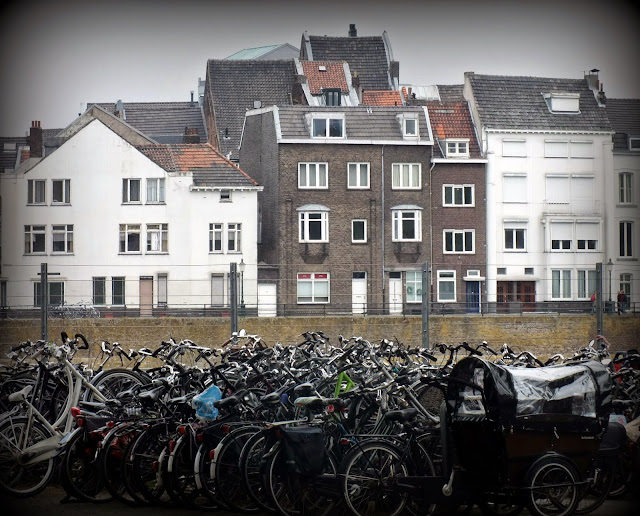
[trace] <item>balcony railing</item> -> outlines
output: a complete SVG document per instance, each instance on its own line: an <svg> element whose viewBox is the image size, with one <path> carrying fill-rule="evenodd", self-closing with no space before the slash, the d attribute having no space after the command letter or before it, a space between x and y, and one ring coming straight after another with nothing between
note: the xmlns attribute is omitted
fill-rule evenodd
<svg viewBox="0 0 640 516"><path fill-rule="evenodd" d="M550 215L565 215L588 216L597 216L601 215L601 202L598 200L573 200L566 203L546 201L544 203L544 213Z"/></svg>

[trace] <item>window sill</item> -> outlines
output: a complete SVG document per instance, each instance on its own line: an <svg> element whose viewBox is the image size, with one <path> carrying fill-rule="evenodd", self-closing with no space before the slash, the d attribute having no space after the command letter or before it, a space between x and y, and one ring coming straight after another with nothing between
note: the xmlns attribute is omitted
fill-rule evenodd
<svg viewBox="0 0 640 516"><path fill-rule="evenodd" d="M459 204L461 205L449 204L450 205L443 204L443 207L446 208L474 208L475 206L475 204Z"/></svg>
<svg viewBox="0 0 640 516"><path fill-rule="evenodd" d="M637 262L638 260L638 258L632 257L620 257L619 256L618 261L625 262Z"/></svg>
<svg viewBox="0 0 640 516"><path fill-rule="evenodd" d="M135 251L137 252L130 251L132 252L120 252L117 254L122 255L142 255L142 252L140 251Z"/></svg>
<svg viewBox="0 0 640 516"><path fill-rule="evenodd" d="M350 190L369 190L371 189L370 186L365 186L367 187L361 186L363 187L357 186L348 186L347 189Z"/></svg>
<svg viewBox="0 0 640 516"><path fill-rule="evenodd" d="M170 253L167 251L148 251L144 254L151 255L167 255Z"/></svg>
<svg viewBox="0 0 640 516"><path fill-rule="evenodd" d="M365 245L369 243L366 241L351 241L352 245Z"/></svg>
<svg viewBox="0 0 640 516"><path fill-rule="evenodd" d="M316 240L310 241L312 240L302 241L304 240L299 240L299 243L302 244L326 244L330 242L327 240Z"/></svg>
<svg viewBox="0 0 640 516"><path fill-rule="evenodd" d="M43 202L44 203L27 203L26 206L47 206L47 204Z"/></svg>
<svg viewBox="0 0 640 516"><path fill-rule="evenodd" d="M410 240L406 239L399 240L401 239L392 239L392 242L395 243L420 243L423 241L420 239L414 239Z"/></svg>
<svg viewBox="0 0 640 516"><path fill-rule="evenodd" d="M620 209L629 208L638 208L638 204L632 203L617 203L616 206L616 208L622 208Z"/></svg>
<svg viewBox="0 0 640 516"><path fill-rule="evenodd" d="M57 202L52 202L51 205L51 207L58 206L71 206L71 203Z"/></svg>
<svg viewBox="0 0 640 516"><path fill-rule="evenodd" d="M133 205L137 205L141 206L142 204L142 202L137 201L135 202L123 202L120 204L129 206Z"/></svg>
<svg viewBox="0 0 640 516"><path fill-rule="evenodd" d="M31 256L47 256L47 253L45 252L36 252L32 253L25 253L22 255L26 257Z"/></svg>
<svg viewBox="0 0 640 516"><path fill-rule="evenodd" d="M502 252L507 253L525 253L528 251L526 250L510 249L506 249Z"/></svg>
<svg viewBox="0 0 640 516"><path fill-rule="evenodd" d="M405 190L408 191L421 191L422 189L422 187L402 187L392 186L392 190L399 191Z"/></svg>
<svg viewBox="0 0 640 516"><path fill-rule="evenodd" d="M147 201L146 205L166 205L166 202L164 201ZM122 203L125 204L140 204L138 203Z"/></svg>
<svg viewBox="0 0 640 516"><path fill-rule="evenodd" d="M74 253L72 252L53 252L52 251L51 256L74 256Z"/></svg>

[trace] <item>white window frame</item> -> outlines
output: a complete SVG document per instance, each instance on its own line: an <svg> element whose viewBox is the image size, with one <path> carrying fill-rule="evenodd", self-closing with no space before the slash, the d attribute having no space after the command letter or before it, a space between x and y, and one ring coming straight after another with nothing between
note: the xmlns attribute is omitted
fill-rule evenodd
<svg viewBox="0 0 640 516"><path fill-rule="evenodd" d="M164 204L166 200L166 192L165 185L166 183L165 178L158 177L160 178L146 178L146 202L149 204Z"/></svg>
<svg viewBox="0 0 640 516"><path fill-rule="evenodd" d="M444 184L442 192L443 206L446 207L475 207L475 184ZM467 190L470 191L471 198L471 202L466 202L466 196L465 194ZM461 202L456 202L456 193L460 192L460 198ZM447 202L447 191L450 191L451 202Z"/></svg>
<svg viewBox="0 0 640 516"><path fill-rule="evenodd" d="M572 298L571 288L572 270L570 269L551 269L551 299L568 300Z"/></svg>
<svg viewBox="0 0 640 516"><path fill-rule="evenodd" d="M25 244L24 255L42 255L46 254L47 245L46 238L46 225L25 225ZM40 251L34 251L34 245L37 236L40 236L42 240L42 245L43 249Z"/></svg>
<svg viewBox="0 0 640 516"><path fill-rule="evenodd" d="M312 210L306 211L299 211L299 243L325 243L329 242L329 229L328 210L318 211ZM310 224L320 223L320 233L321 235L319 239L310 239Z"/></svg>
<svg viewBox="0 0 640 516"><path fill-rule="evenodd" d="M52 254L73 254L73 224L56 224L52 226ZM63 243L65 249L56 251L55 248L56 240L56 236L62 236L61 242Z"/></svg>
<svg viewBox="0 0 640 516"><path fill-rule="evenodd" d="M528 228L523 225L519 225L505 223L503 234L503 248L504 252L527 252L527 230ZM518 247L517 242L517 232L522 231L522 237L523 243L522 247ZM512 236L511 239L512 243L512 247L507 247L507 232L512 232Z"/></svg>
<svg viewBox="0 0 640 516"><path fill-rule="evenodd" d="M422 270L416 270L414 271L405 271L405 297L407 303L421 303L422 299Z"/></svg>
<svg viewBox="0 0 640 516"><path fill-rule="evenodd" d="M522 139L502 139L502 157L527 157L526 146L526 140Z"/></svg>
<svg viewBox="0 0 640 516"><path fill-rule="evenodd" d="M370 162L351 162L347 164L347 189L370 189ZM351 171L352 168L355 168L355 185L351 180L352 176ZM366 174L366 184L362 184L362 177L364 171Z"/></svg>
<svg viewBox="0 0 640 516"><path fill-rule="evenodd" d="M227 237L226 241L227 245L227 253L233 254L234 253L242 253L241 244L241 239L242 227L241 223L226 223Z"/></svg>
<svg viewBox="0 0 640 516"><path fill-rule="evenodd" d="M628 136L628 147L629 151L634 152L640 152L640 136L634 136L636 135L632 136Z"/></svg>
<svg viewBox="0 0 640 516"><path fill-rule="evenodd" d="M106 305L106 277L101 276L99 277L92 277L92 304L98 306L102 306Z"/></svg>
<svg viewBox="0 0 640 516"><path fill-rule="evenodd" d="M168 223L153 223L146 225L146 253L151 254L164 254L168 253Z"/></svg>
<svg viewBox="0 0 640 516"><path fill-rule="evenodd" d="M143 245L141 224L119 224L119 254L141 254ZM138 234L138 250L129 250L129 235Z"/></svg>
<svg viewBox="0 0 640 516"><path fill-rule="evenodd" d="M367 219L352 219L351 224L351 242L354 244L363 244L367 243L368 239L367 224ZM363 223L363 230L364 238L359 240L355 238L355 223Z"/></svg>
<svg viewBox="0 0 640 516"><path fill-rule="evenodd" d="M126 278L122 276L116 277L111 277L111 304L114 306L126 306ZM116 294L116 285L121 285L122 294Z"/></svg>
<svg viewBox="0 0 640 516"><path fill-rule="evenodd" d="M141 202L142 193L141 189L142 187L142 180L139 178L123 178L122 201L123 204L140 204ZM138 200L131 200L132 187L136 182L138 186Z"/></svg>
<svg viewBox="0 0 640 516"><path fill-rule="evenodd" d="M415 139L419 138L419 120L418 116L404 115L402 118L402 131L404 139ZM412 123L414 126L414 131L408 130L408 123Z"/></svg>
<svg viewBox="0 0 640 516"><path fill-rule="evenodd" d="M569 158L569 140L544 140L544 157L547 158L561 158L559 159ZM564 145L563 149L560 145Z"/></svg>
<svg viewBox="0 0 640 516"><path fill-rule="evenodd" d="M596 291L596 269L577 269L577 299L590 299L591 293Z"/></svg>
<svg viewBox="0 0 640 516"><path fill-rule="evenodd" d="M619 187L618 204L634 204L634 194L633 190L634 186L634 173L629 171L624 171L619 173L619 181L618 179Z"/></svg>
<svg viewBox="0 0 640 516"><path fill-rule="evenodd" d="M330 273L297 273L297 304L330 304ZM310 296L301 296L300 291L301 283L309 283L311 288ZM322 295L325 292L317 292L320 285L326 285L326 296Z"/></svg>
<svg viewBox="0 0 640 516"><path fill-rule="evenodd" d="M28 180L27 183L28 188L27 203L29 205L42 205L46 204L46 179L36 179L34 180ZM41 200L36 199L38 192L38 185L42 187L41 196Z"/></svg>
<svg viewBox="0 0 640 516"><path fill-rule="evenodd" d="M343 113L328 113L326 114L311 114L311 137L315 139L345 139L345 118ZM331 135L331 127L334 122L340 122L340 136ZM325 126L323 135L319 131L320 128L316 126L316 121L324 121Z"/></svg>
<svg viewBox="0 0 640 516"><path fill-rule="evenodd" d="M475 230L471 229L456 230L450 229L445 229L443 232L443 254L475 254ZM456 239L457 235L462 237L462 249L458 251ZM447 250L447 236L451 235L452 250ZM471 249L466 249L467 239L467 235L471 235Z"/></svg>
<svg viewBox="0 0 640 516"><path fill-rule="evenodd" d="M168 303L168 273L158 273L157 276L158 293L157 294L157 303L159 307L167 307Z"/></svg>
<svg viewBox="0 0 640 516"><path fill-rule="evenodd" d="M621 258L632 258L634 255L634 247L635 226L633 221L619 221L619 250Z"/></svg>
<svg viewBox="0 0 640 516"><path fill-rule="evenodd" d="M3 145L3 150L6 151L14 151L17 149L17 145L16 142L4 142Z"/></svg>
<svg viewBox="0 0 640 516"><path fill-rule="evenodd" d="M421 163L392 163L392 189L397 190L419 190L422 188L421 181Z"/></svg>
<svg viewBox="0 0 640 516"><path fill-rule="evenodd" d="M52 205L67 205L71 204L70 193L70 179L52 179ZM56 183L61 183L62 190L61 192L62 196L62 200L56 200L55 195Z"/></svg>
<svg viewBox="0 0 640 516"><path fill-rule="evenodd" d="M328 189L328 162L298 162L298 189ZM311 179L314 178L315 185L311 185ZM314 167L314 172L311 171L312 164ZM323 178L325 184L321 184Z"/></svg>
<svg viewBox="0 0 640 516"><path fill-rule="evenodd" d="M446 155L448 159L450 157L455 158L469 158L469 139L453 139L447 138L445 141L445 145Z"/></svg>
<svg viewBox="0 0 640 516"><path fill-rule="evenodd" d="M505 204L524 204L528 203L528 177L526 173L504 173L502 180L502 202ZM520 191L516 191L516 193L521 193L524 195L520 198L511 198L509 199L505 198L505 180L509 181L509 179L516 180L514 179L524 180L524 188ZM516 186L522 186L517 184Z"/></svg>
<svg viewBox="0 0 640 516"><path fill-rule="evenodd" d="M392 242L421 242L422 240L421 214L422 210L418 209L392 209ZM402 222L405 220L412 220L414 221L414 230L415 238L404 238L403 233Z"/></svg>
<svg viewBox="0 0 640 516"><path fill-rule="evenodd" d="M224 227L223 223L209 223L209 253L218 254L224 253ZM216 249L217 242L219 245L219 249Z"/></svg>
<svg viewBox="0 0 640 516"><path fill-rule="evenodd" d="M570 149L570 157L573 159L594 159L594 142L589 140L571 140L569 145ZM589 152L583 153L578 152L579 149L583 151L583 150L588 149Z"/></svg>
<svg viewBox="0 0 640 516"><path fill-rule="evenodd" d="M457 291L456 270L437 270L437 301L444 303L455 303L457 300ZM441 287L443 283L453 283L453 298L446 297L442 296Z"/></svg>

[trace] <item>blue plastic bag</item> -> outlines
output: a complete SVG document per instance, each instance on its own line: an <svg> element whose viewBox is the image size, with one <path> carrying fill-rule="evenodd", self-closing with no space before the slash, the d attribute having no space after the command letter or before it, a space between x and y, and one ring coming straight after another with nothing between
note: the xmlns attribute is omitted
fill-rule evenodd
<svg viewBox="0 0 640 516"><path fill-rule="evenodd" d="M192 405L196 412L197 417L202 420L215 420L218 414L218 409L214 407L214 402L219 400L222 398L222 394L219 388L215 384L210 386L201 393L195 396L192 400Z"/></svg>

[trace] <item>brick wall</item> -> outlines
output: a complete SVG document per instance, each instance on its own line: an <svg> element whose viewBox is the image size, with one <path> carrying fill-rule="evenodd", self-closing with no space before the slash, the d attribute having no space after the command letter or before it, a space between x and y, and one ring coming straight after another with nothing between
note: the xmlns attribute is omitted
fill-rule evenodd
<svg viewBox="0 0 640 516"><path fill-rule="evenodd" d="M430 345L441 343L457 344L465 340L472 344L487 340L491 346L498 347L505 343L543 355L560 352L569 354L588 343L596 333L595 315L553 315L525 314L521 315L463 316L432 316L429 321ZM229 318L165 318L149 319L129 318L53 321L49 325L49 339L60 341L60 331L65 330L68 334L83 333L92 345L92 356L98 354L100 340L117 341L126 349L146 346L154 349L161 341L173 336L176 340L188 338L201 345L216 347L230 336ZM261 335L270 345L276 342L291 344L300 342L300 333L310 330L321 330L335 343L339 333L346 337L357 335L372 340L396 337L407 345L415 346L421 344L421 317L378 317L338 317L240 318L239 327L250 333ZM640 331L640 318L629 316L605 316L604 321L604 334L610 341L614 350L637 348ZM10 347L28 339L35 340L40 336L40 320L0 320L0 357L4 358Z"/></svg>

